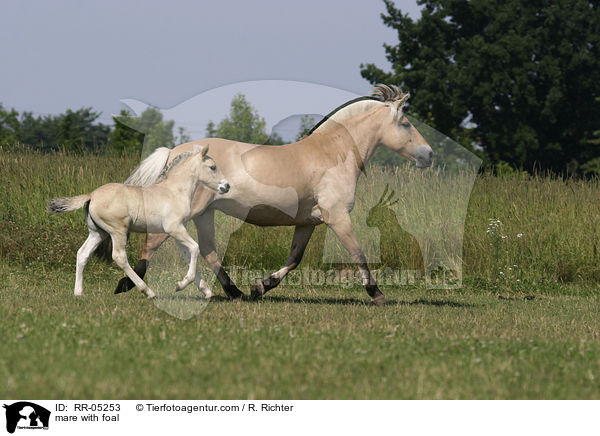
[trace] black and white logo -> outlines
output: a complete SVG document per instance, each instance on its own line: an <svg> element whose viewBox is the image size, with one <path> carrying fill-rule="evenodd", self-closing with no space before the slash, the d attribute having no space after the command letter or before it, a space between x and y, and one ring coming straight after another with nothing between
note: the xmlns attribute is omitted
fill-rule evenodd
<svg viewBox="0 0 600 436"><path fill-rule="evenodd" d="M43 407L31 402L22 401L7 405L2 405L6 410L6 430L10 433L14 433L16 429L48 429L51 412Z"/></svg>

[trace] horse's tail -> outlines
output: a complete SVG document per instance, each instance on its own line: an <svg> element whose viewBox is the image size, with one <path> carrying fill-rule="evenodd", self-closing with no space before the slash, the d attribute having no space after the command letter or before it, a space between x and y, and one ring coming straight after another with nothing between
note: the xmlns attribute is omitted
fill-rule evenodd
<svg viewBox="0 0 600 436"><path fill-rule="evenodd" d="M140 163L140 164L130 175L125 182L125 184L141 186L148 186L155 183L169 159L170 149L165 147L161 147L156 149L156 150Z"/></svg>
<svg viewBox="0 0 600 436"><path fill-rule="evenodd" d="M56 214L62 213L82 208L89 202L91 198L91 194L86 194L73 197L53 198L48 204L47 209L49 213Z"/></svg>

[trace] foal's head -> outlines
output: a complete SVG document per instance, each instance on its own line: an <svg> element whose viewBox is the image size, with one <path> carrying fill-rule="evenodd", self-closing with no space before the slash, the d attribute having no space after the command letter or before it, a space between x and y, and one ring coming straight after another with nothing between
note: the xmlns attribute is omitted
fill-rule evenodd
<svg viewBox="0 0 600 436"><path fill-rule="evenodd" d="M209 188L216 191L220 194L225 194L229 191L230 187L229 183L224 177L221 171L217 167L215 162L211 157L207 155L208 149L208 145L195 145L194 150L194 155L189 158L193 161L194 172L200 182Z"/></svg>
<svg viewBox="0 0 600 436"><path fill-rule="evenodd" d="M380 144L398 153L409 160L414 161L417 167L428 167L432 164L433 151L427 142L407 118L403 112L403 108L410 95L401 92L397 87L393 86L378 85L374 92L382 96L388 110L385 120L382 124L382 128Z"/></svg>

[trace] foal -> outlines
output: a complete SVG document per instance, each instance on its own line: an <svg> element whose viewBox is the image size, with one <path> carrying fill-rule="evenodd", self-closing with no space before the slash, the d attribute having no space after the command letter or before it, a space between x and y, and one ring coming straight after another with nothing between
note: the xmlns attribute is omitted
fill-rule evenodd
<svg viewBox="0 0 600 436"><path fill-rule="evenodd" d="M140 290L149 298L154 298L155 294L130 266L126 254L127 233L131 232L146 233L167 233L176 240L185 257L189 257L189 268L183 280L177 283L176 290L181 290L194 280L196 272L196 264L199 253L199 246L187 232L185 225L191 216L191 201L199 184L203 184L219 194L226 194L229 190L229 185L216 165L213 159L207 156L208 145L196 146L193 152L181 153L181 158L173 161L171 165L167 166L155 184L145 187L114 183L109 183L98 188L91 193L69 198L55 198L48 203L48 212L57 214L85 207L85 216L90 235L77 252L75 295L81 295L83 290L83 272L90 256L104 238L112 237L112 258ZM204 288L206 296L213 295L200 279L199 287Z"/></svg>

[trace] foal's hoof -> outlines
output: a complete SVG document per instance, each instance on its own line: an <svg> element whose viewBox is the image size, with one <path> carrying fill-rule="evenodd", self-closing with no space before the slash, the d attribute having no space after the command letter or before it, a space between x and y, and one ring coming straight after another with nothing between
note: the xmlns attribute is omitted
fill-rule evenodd
<svg viewBox="0 0 600 436"><path fill-rule="evenodd" d="M377 306L382 306L386 304L386 298L384 294L380 294L370 299L372 303L373 304Z"/></svg>
<svg viewBox="0 0 600 436"><path fill-rule="evenodd" d="M263 284L261 280L253 286L251 291L250 300L255 301L262 299L265 293L265 289Z"/></svg>
<svg viewBox="0 0 600 436"><path fill-rule="evenodd" d="M154 292L149 289L147 289L145 293L148 299L154 299L156 296Z"/></svg>

